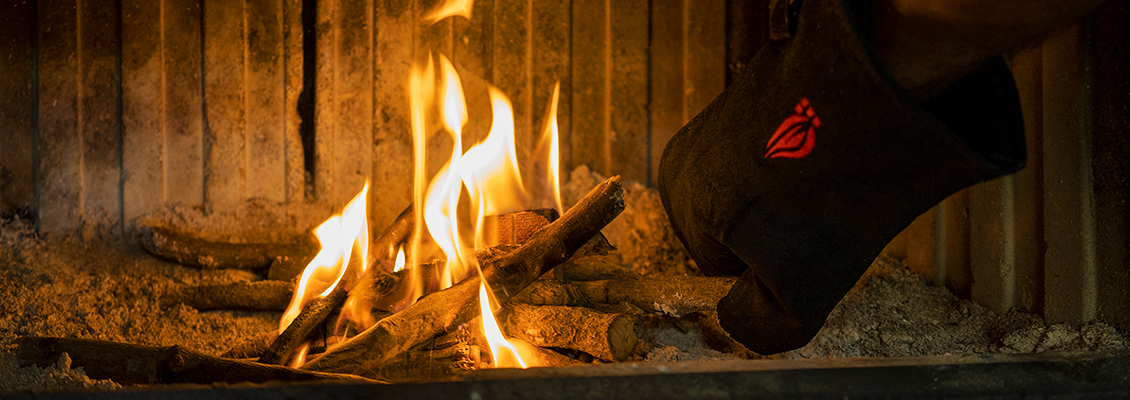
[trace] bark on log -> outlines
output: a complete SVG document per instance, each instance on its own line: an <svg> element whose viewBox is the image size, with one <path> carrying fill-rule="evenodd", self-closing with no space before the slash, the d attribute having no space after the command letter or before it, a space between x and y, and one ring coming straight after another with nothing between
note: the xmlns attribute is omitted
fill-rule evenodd
<svg viewBox="0 0 1130 400"><path fill-rule="evenodd" d="M362 333L309 362L303 368L312 370L361 372L369 370L411 347L449 331L478 314L478 291L481 279L486 279L499 302L505 302L550 269L564 261L618 215L623 209L623 189L620 176L614 176L596 187L558 220L535 233L527 242L512 252L483 266L483 276L474 276L447 289L427 295L405 310L383 319Z"/></svg>
<svg viewBox="0 0 1130 400"><path fill-rule="evenodd" d="M524 340L532 344L543 347L556 347L583 351L606 361L623 361L629 357L638 340L631 320L621 315L605 313L580 307L552 306L535 306L520 304L511 304L507 312L501 318L503 328L508 336Z"/></svg>
<svg viewBox="0 0 1130 400"><path fill-rule="evenodd" d="M454 380L465 373L475 369L480 359L480 348L469 340L470 335L464 328L455 332L449 333L411 348L407 351L401 353L365 372L366 377L397 383L429 382Z"/></svg>
<svg viewBox="0 0 1130 400"><path fill-rule="evenodd" d="M312 301L305 306L299 314L273 342L266 352L257 360L261 364L283 364L288 360L292 352L302 343L306 341L317 326L321 325L332 312L340 309L345 302L346 292L340 284L326 297Z"/></svg>
<svg viewBox="0 0 1130 400"><path fill-rule="evenodd" d="M306 254L313 254L317 252L317 246L313 243L271 244L224 243L207 241L169 227L149 226L140 227L142 245L151 254L178 262L184 265L207 269L231 268L236 269L257 270L269 267L277 257L299 257Z"/></svg>
<svg viewBox="0 0 1130 400"><path fill-rule="evenodd" d="M693 312L715 310L719 299L726 295L736 279L732 277L665 277L661 278L645 278L629 280L611 280L580 282L564 282L553 280L540 280L532 284L524 291L511 299L512 303L539 305L578 306L591 307L596 303L615 304L626 302L646 310L664 313L674 316L680 316Z"/></svg>
<svg viewBox="0 0 1130 400"><path fill-rule="evenodd" d="M623 266L621 257L619 253L611 253L603 255L592 255L584 257L574 257L554 269L554 277L561 281L587 281L621 279L639 279L642 275Z"/></svg>
<svg viewBox="0 0 1130 400"><path fill-rule="evenodd" d="M285 310L293 294L294 283L287 281L257 281L215 285L191 286L175 286L168 289L161 295L160 302L163 307L170 307L179 304L184 304L201 311L225 309L238 310L257 310L276 311Z"/></svg>
<svg viewBox="0 0 1130 400"><path fill-rule="evenodd" d="M94 379L110 379L121 384L191 383L224 383L325 380L329 379L376 383L381 382L353 375L324 373L211 356L177 346L161 347L85 339L42 337L23 337L13 341L15 347L13 353L23 366L34 365L45 367L56 362L62 353L67 353L75 367L82 367L88 376Z"/></svg>

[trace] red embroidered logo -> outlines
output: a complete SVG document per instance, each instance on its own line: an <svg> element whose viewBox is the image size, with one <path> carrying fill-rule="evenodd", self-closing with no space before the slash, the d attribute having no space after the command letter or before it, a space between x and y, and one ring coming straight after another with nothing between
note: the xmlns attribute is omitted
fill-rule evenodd
<svg viewBox="0 0 1130 400"><path fill-rule="evenodd" d="M813 150L815 143L815 128L820 127L821 121L811 106L807 98L802 98L800 102L794 107L795 113L787 117L779 126L766 145L767 151L764 158L788 158L797 159L805 157Z"/></svg>

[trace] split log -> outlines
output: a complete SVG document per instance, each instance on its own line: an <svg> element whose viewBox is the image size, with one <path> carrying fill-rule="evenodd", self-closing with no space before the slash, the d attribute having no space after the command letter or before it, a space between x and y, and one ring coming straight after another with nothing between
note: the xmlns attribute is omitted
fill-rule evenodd
<svg viewBox="0 0 1130 400"><path fill-rule="evenodd" d="M47 337L23 337L13 341L15 347L12 352L22 366L33 365L45 367L56 362L63 353L67 353L75 367L82 367L88 376L94 379L110 379L121 384L191 383L211 384L216 383L266 382L273 381L345 380L374 383L381 382L354 375L325 373L210 356L177 346L161 347L95 340Z"/></svg>
<svg viewBox="0 0 1130 400"><path fill-rule="evenodd" d="M170 307L179 304L184 304L201 311L222 309L243 310L255 310L276 311L285 310L293 295L294 283L286 281L257 281L227 284L194 286L175 286L168 289L161 295L160 302L163 307Z"/></svg>
<svg viewBox="0 0 1130 400"><path fill-rule="evenodd" d="M679 317L692 312L715 310L719 300L728 293L736 279L732 277L684 277L645 278L630 280L611 280L580 282L564 282L553 280L540 280L532 284L524 291L511 299L512 303L539 305L574 306L592 307L596 303L611 304L628 303L644 309Z"/></svg>
<svg viewBox="0 0 1130 400"><path fill-rule="evenodd" d="M280 364L285 363L296 348L307 340L316 327L322 324L331 313L340 309L345 302L346 292L340 284L328 296L309 302L280 335L274 340L269 348L257 361L263 364Z"/></svg>
<svg viewBox="0 0 1130 400"><path fill-rule="evenodd" d="M449 331L477 315L480 279L485 279L500 302L504 302L521 291L547 271L564 261L618 215L624 209L622 184L619 176L614 176L599 185L559 219L534 233L527 242L512 252L485 265L482 276L471 277L445 290L430 294L404 310L381 320L365 331L307 363L303 368L318 371L340 371L361 372L369 370L411 347Z"/></svg>
<svg viewBox="0 0 1130 400"><path fill-rule="evenodd" d="M623 361L629 357L638 340L631 320L621 315L605 313L580 307L552 306L535 306L520 304L511 304L507 312L500 318L502 327L508 336L520 339L541 347L556 347L583 351L606 361Z"/></svg>
<svg viewBox="0 0 1130 400"><path fill-rule="evenodd" d="M277 257L297 257L308 254L314 254L318 251L316 244L308 242L285 244L247 243L231 243L213 242L201 239L193 235L170 227L152 226L140 226L142 246L151 254L178 262L184 265L207 269L231 268L235 269L256 270L268 268Z"/></svg>

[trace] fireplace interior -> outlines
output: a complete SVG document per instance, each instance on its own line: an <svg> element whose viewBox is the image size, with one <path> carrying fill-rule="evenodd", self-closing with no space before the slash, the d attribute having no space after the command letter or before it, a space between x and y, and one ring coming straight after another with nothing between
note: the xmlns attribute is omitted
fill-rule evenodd
<svg viewBox="0 0 1130 400"><path fill-rule="evenodd" d="M960 191L924 214L892 241L807 347L767 357L747 350L720 330L712 306L733 281L701 275L672 231L655 187L659 160L667 140L719 94L768 38L768 0L475 0L470 14L426 23L439 0L29 0L13 0L0 15L0 243L0 395L59 398L86 395L158 397L358 397L370 395L570 398L730 397L755 393L777 396L876 396L1035 393L1130 393L1130 230L1130 15L1125 1L1112 1L1084 19L1007 54L1024 108L1029 163L1025 171ZM515 160L525 181L546 174L545 128L556 118L562 208L567 209L620 175L624 210L596 227L614 250L590 242L527 287L567 287L588 297L559 304L520 293L494 307L503 336L523 339L532 369L508 368L482 334L485 317L459 319L365 377L394 385L322 375L258 375L254 385L216 373L221 357L256 360L274 342L296 278L319 250L311 232L362 192L366 241L409 240L402 213L414 203L414 134L429 138L422 164L430 179L448 162L454 143L441 128L418 129L413 120L414 67L453 64L467 100L463 152L492 135L492 87L512 103ZM478 255L478 260L508 260L525 245L555 234L555 213L519 212L490 217L494 240L512 247ZM342 347L331 334L339 303L306 343L311 361ZM549 331L581 330L590 339L595 325L598 346L553 338ZM529 188L536 208L554 207L548 183ZM391 280L395 250L373 248ZM258 353L227 353L251 342L261 343Z"/></svg>

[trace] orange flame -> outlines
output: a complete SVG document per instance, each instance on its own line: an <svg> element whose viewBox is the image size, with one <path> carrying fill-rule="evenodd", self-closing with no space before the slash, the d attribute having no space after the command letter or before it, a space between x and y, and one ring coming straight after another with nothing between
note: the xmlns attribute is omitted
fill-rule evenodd
<svg viewBox="0 0 1130 400"><path fill-rule="evenodd" d="M555 206L560 213L564 213L564 209L560 191L560 174L559 170L560 156L559 134L557 120L557 112L561 82L557 82L554 87L552 98L547 114L545 128L534 154L545 158L537 161L547 164L535 164L543 169Z"/></svg>
<svg viewBox="0 0 1130 400"><path fill-rule="evenodd" d="M280 320L279 331L285 330L308 302L329 295L345 275L353 252L358 251L361 259L358 275L364 272L368 261L368 252L369 238L366 208L366 200L368 189L368 184L346 205L341 214L330 218L315 230L315 235L321 244L321 250L307 266L303 272L289 306ZM332 280L324 279L332 276Z"/></svg>
<svg viewBox="0 0 1130 400"><path fill-rule="evenodd" d="M488 294L489 292L485 280L481 282L479 294L480 311L481 311L484 333L486 337L495 368L512 368L516 367L524 369L529 367L519 352L518 348L507 340L503 335L491 307L491 301Z"/></svg>
<svg viewBox="0 0 1130 400"><path fill-rule="evenodd" d="M460 16L470 20L473 6L473 0L449 0L424 16L423 19L424 24L431 25L447 17Z"/></svg>

